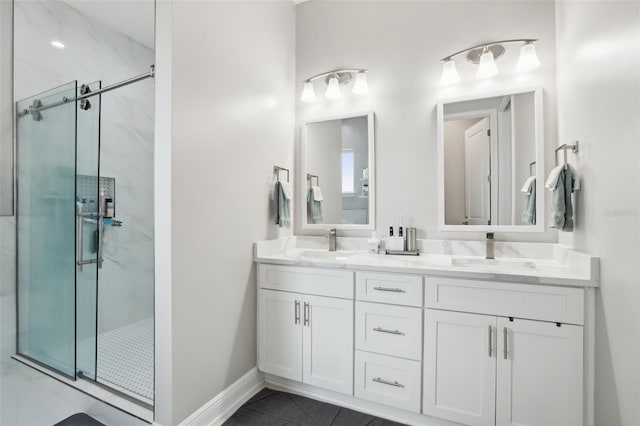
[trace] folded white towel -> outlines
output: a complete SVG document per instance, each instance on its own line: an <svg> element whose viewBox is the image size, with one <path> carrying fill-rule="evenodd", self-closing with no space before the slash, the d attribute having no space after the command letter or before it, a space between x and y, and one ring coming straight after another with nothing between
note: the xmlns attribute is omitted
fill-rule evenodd
<svg viewBox="0 0 640 426"><path fill-rule="evenodd" d="M521 187L521 192L526 193L530 193L531 191L531 185L535 183L536 177L534 176L530 176L525 182L522 188Z"/></svg>
<svg viewBox="0 0 640 426"><path fill-rule="evenodd" d="M321 190L319 186L312 186L313 193L313 197L315 201L322 201L323 199L322 191Z"/></svg>
<svg viewBox="0 0 640 426"><path fill-rule="evenodd" d="M281 182L281 184L283 192L285 199L290 200L292 195L292 186L290 182Z"/></svg>
<svg viewBox="0 0 640 426"><path fill-rule="evenodd" d="M559 176L564 166L565 165L562 165L555 167L550 173L545 184L545 187L553 191L556 188Z"/></svg>
<svg viewBox="0 0 640 426"><path fill-rule="evenodd" d="M552 169L546 182L545 187L552 191L556 189L560 172L564 168L563 164ZM572 180L572 191L580 190L581 186L581 178L577 171L573 166L568 164L567 166L571 169L573 179Z"/></svg>

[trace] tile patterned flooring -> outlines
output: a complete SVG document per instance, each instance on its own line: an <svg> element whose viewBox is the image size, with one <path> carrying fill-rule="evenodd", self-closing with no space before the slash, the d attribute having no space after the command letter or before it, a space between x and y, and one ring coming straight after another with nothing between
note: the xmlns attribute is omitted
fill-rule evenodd
<svg viewBox="0 0 640 426"><path fill-rule="evenodd" d="M401 424L330 404L317 401L300 396L268 389L264 389L253 397L239 409L225 422L223 426L292 426L296 425L304 426L401 426Z"/></svg>
<svg viewBox="0 0 640 426"><path fill-rule="evenodd" d="M153 318L148 318L98 335L98 344L97 369L98 381L139 400L153 406L154 378L154 363ZM95 345L95 339L88 339L78 343L78 353L80 365L92 365L94 361L94 353L91 347L86 347Z"/></svg>

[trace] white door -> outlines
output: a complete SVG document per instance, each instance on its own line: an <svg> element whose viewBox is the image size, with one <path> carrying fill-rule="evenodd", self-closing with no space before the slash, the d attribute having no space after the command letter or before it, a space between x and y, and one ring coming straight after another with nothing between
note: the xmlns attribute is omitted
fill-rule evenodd
<svg viewBox="0 0 640 426"><path fill-rule="evenodd" d="M302 381L302 319L301 315L302 307L302 295L294 293L260 289L258 304L258 366L261 371L297 381Z"/></svg>
<svg viewBox="0 0 640 426"><path fill-rule="evenodd" d="M326 297L303 295L303 382L308 384L343 393L353 395L354 333L353 328L354 309L352 300L341 299Z"/></svg>
<svg viewBox="0 0 640 426"><path fill-rule="evenodd" d="M495 422L496 336L496 317L492 316L426 309L425 316L423 407L424 414L442 418L470 425L481 425L494 426Z"/></svg>
<svg viewBox="0 0 640 426"><path fill-rule="evenodd" d="M485 117L465 131L465 216L470 225L485 225L489 224L491 203L490 196L491 191L490 180L491 169L490 164L491 141L490 134L490 121L489 117Z"/></svg>
<svg viewBox="0 0 640 426"><path fill-rule="evenodd" d="M559 426L578 426L583 424L583 327L563 324L558 327L555 323L527 320L498 318L498 352L496 418L496 425Z"/></svg>

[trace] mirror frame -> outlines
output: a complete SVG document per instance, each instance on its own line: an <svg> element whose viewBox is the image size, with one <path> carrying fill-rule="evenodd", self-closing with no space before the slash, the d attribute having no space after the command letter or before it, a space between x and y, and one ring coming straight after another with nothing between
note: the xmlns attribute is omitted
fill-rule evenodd
<svg viewBox="0 0 640 426"><path fill-rule="evenodd" d="M543 104L543 90L538 87L527 87L501 90L475 94L468 96L440 99L437 104L437 146L438 168L438 230L443 231L484 232L518 232L523 233L544 232L545 218L545 211L544 202L546 195L544 191L545 168L544 161L544 127ZM445 104L527 93L534 92L534 101L535 121L534 125L535 133L536 187L536 225L449 225L445 224L444 161L444 108Z"/></svg>
<svg viewBox="0 0 640 426"><path fill-rule="evenodd" d="M305 121L301 125L301 156L300 160L301 168L298 180L300 186L299 197L300 201L299 203L301 223L300 229L308 231L311 230L325 230L329 228L334 228L340 230L375 230L375 209L376 187L375 148L374 120L375 116L373 111L366 111L319 118ZM331 223L311 224L307 223L307 209L306 194L307 188L306 175L308 170L306 152L307 154L307 125L327 121L360 117L367 116L368 140L369 176L369 224L335 224Z"/></svg>

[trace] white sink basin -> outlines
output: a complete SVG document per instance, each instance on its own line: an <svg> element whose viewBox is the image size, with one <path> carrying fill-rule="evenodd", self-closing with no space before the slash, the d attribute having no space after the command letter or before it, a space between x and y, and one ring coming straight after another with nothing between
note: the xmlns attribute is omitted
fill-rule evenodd
<svg viewBox="0 0 640 426"><path fill-rule="evenodd" d="M317 260L319 259L326 260L345 260L357 254L356 252L342 251L306 250L304 250L298 254L299 257Z"/></svg>
<svg viewBox="0 0 640 426"><path fill-rule="evenodd" d="M479 257L462 257L454 256L451 260L451 266L497 270L529 270L537 268L535 262L529 260L519 259L487 259Z"/></svg>

